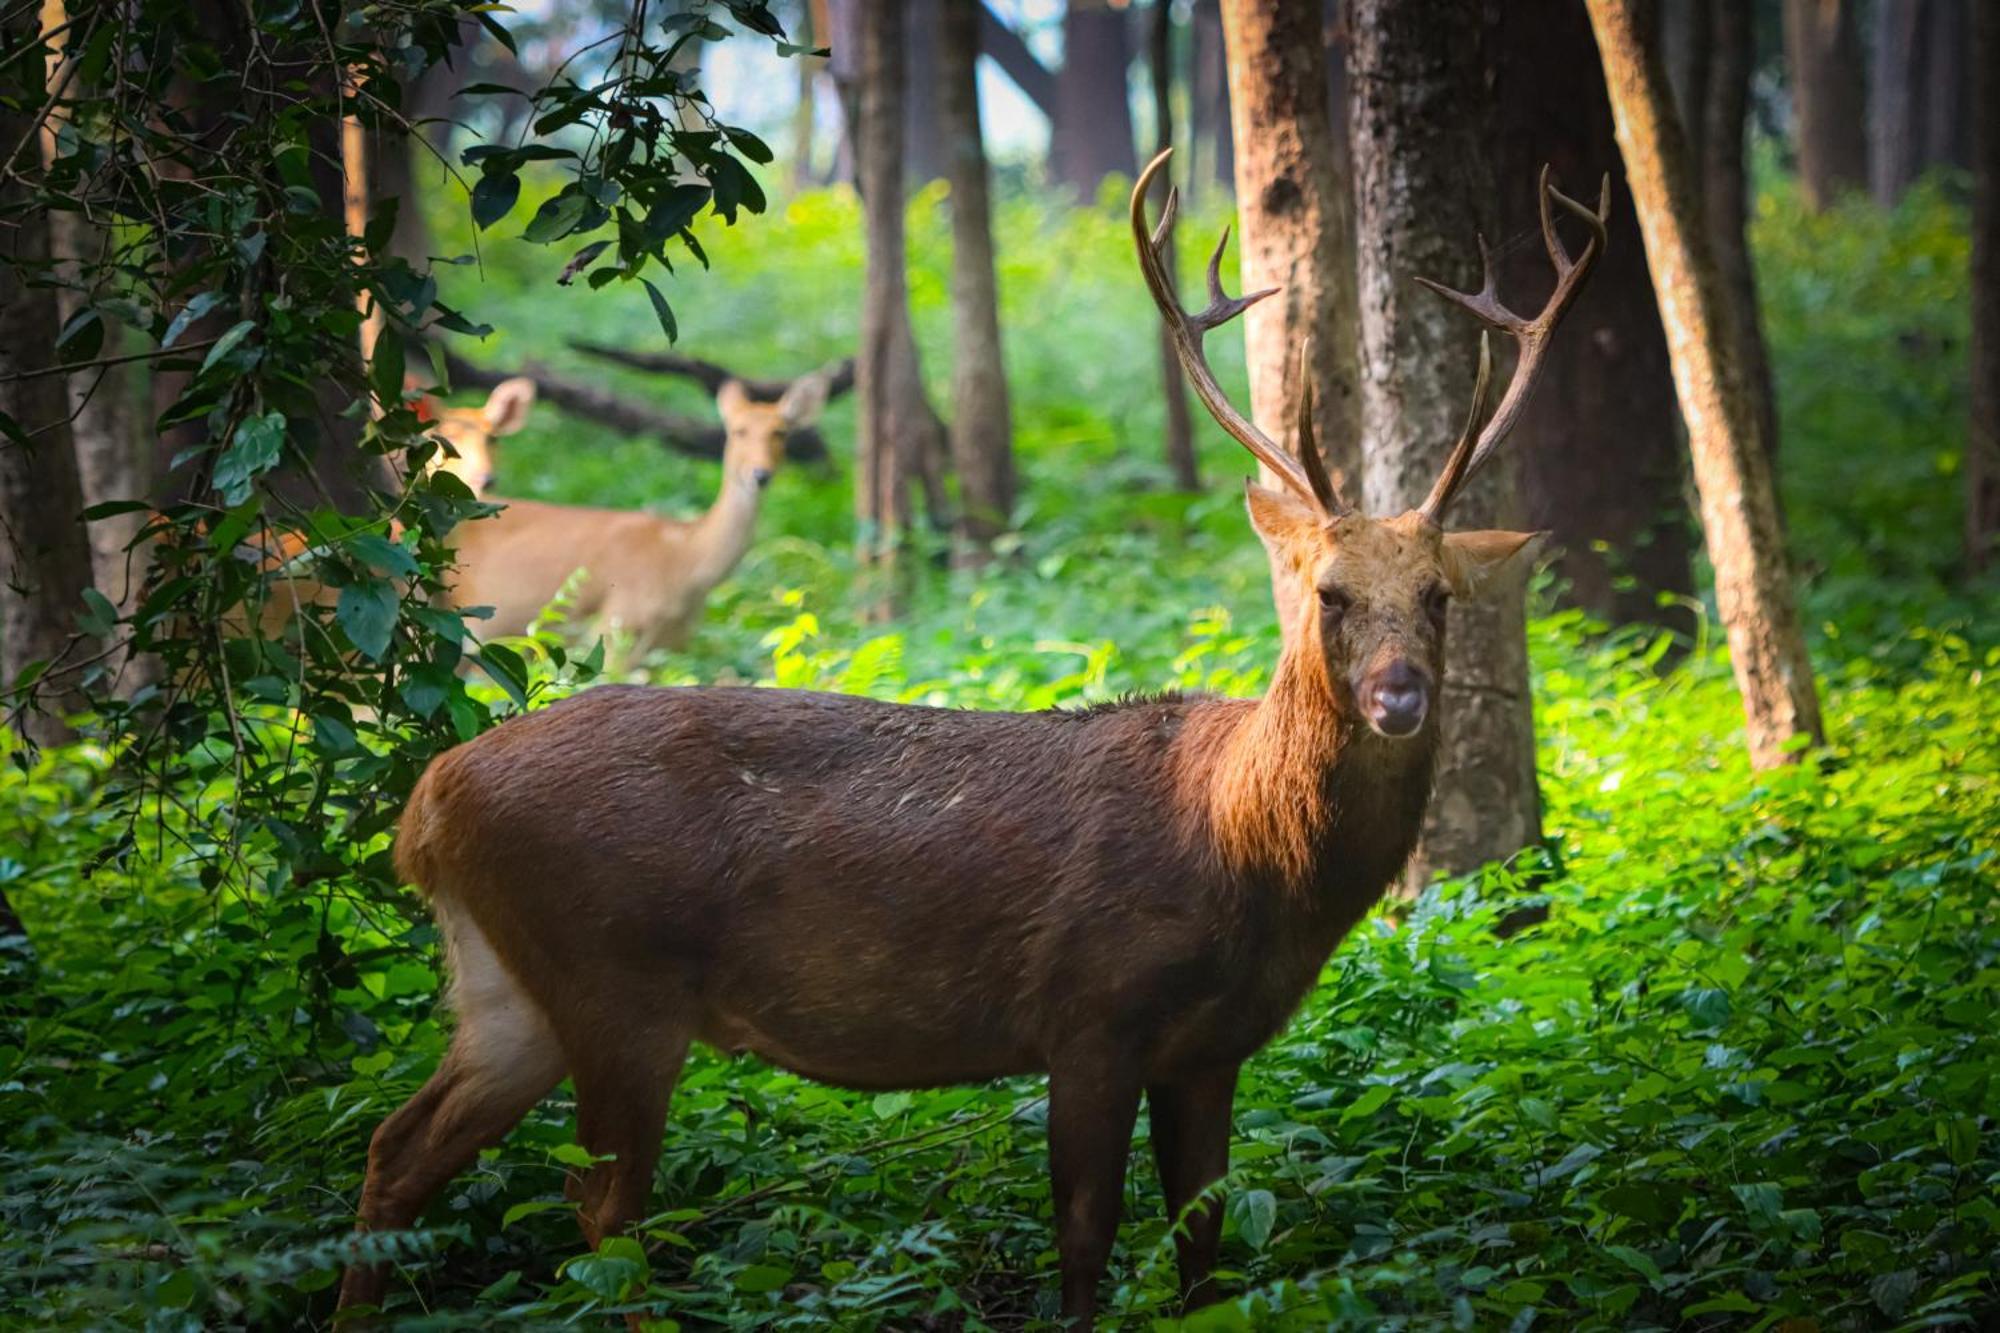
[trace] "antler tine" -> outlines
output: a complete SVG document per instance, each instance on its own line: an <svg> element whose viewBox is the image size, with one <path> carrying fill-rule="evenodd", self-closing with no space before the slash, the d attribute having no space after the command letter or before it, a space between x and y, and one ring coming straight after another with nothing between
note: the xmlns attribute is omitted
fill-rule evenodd
<svg viewBox="0 0 2000 1333"><path fill-rule="evenodd" d="M1480 337L1479 363L1465 425L1450 452L1432 492L1433 497L1441 491L1447 495L1454 493L1468 472L1472 453L1485 412L1490 389L1492 358L1490 333L1482 329ZM1430 503L1427 499L1424 512L1437 522L1437 515L1431 515Z"/></svg>
<svg viewBox="0 0 2000 1333"><path fill-rule="evenodd" d="M1208 264L1209 305L1200 312L1190 312L1181 307L1173 277L1165 264L1165 245L1177 216L1177 193L1171 190L1158 229L1148 229L1144 205L1150 187L1172 153L1170 148L1162 150L1141 173L1130 198L1130 218L1142 273L1173 340L1178 359L1197 396L1218 424L1305 501L1327 511L1327 506L1302 463L1282 449L1229 403L1206 362L1201 341L1206 332L1232 319L1252 305L1274 293L1276 288L1231 298L1221 289L1220 264L1229 233L1225 232Z"/></svg>
<svg viewBox="0 0 2000 1333"><path fill-rule="evenodd" d="M1473 440L1470 426L1455 446L1420 511L1430 522L1439 522L1456 494L1513 428L1539 376L1549 340L1608 242L1609 176L1603 177L1597 209L1593 210L1553 188L1550 168L1544 165L1538 184L1538 205L1545 245L1558 279L1541 312L1529 319L1500 304L1489 253L1481 237L1483 280L1481 291L1469 295L1419 277L1419 282L1517 341L1519 349L1514 371L1496 409ZM1555 227L1555 205L1586 222L1591 234L1582 252L1572 260ZM1476 420L1488 379L1490 351L1482 334L1482 364L1472 420Z"/></svg>
<svg viewBox="0 0 2000 1333"><path fill-rule="evenodd" d="M1348 511L1349 507L1327 471L1318 443L1314 406L1315 393L1311 358L1312 342L1309 336L1301 341L1298 361L1299 391L1295 435L1295 452L1317 503L1330 516Z"/></svg>

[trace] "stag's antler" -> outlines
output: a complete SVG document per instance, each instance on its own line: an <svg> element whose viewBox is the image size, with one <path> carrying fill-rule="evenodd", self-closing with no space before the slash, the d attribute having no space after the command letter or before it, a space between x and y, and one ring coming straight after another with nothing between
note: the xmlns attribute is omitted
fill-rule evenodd
<svg viewBox="0 0 2000 1333"><path fill-rule="evenodd" d="M1148 287L1165 320L1181 364L1198 397L1220 426L1303 499L1331 517L1347 509L1335 490L1320 458L1311 426L1309 376L1303 384L1298 457L1286 452L1228 402L1206 362L1201 341L1206 332L1231 320L1257 302L1277 292L1276 287L1231 298L1223 290L1218 269L1230 235L1226 227L1207 266L1209 305L1197 313L1181 308L1163 250L1177 219L1178 191L1171 188L1159 224L1149 235L1144 203L1151 184L1173 151L1162 149L1141 174L1131 195L1130 216L1140 263Z"/></svg>
<svg viewBox="0 0 2000 1333"><path fill-rule="evenodd" d="M1481 430L1478 426L1490 372L1490 349L1482 333L1481 367L1471 417L1419 512L1432 523L1441 523L1446 510L1462 487L1512 429L1541 371L1543 356L1553 330L1566 313L1606 244L1610 197L1608 173L1603 180L1595 211L1561 193L1550 184L1550 167L1543 166L1538 187L1542 235L1558 281L1543 310L1531 320L1515 313L1498 302L1492 260L1483 236L1479 238L1483 279L1480 291L1466 294L1421 277L1417 281L1468 311L1488 325L1517 339L1519 352L1513 375L1497 409ZM1552 206L1558 204L1588 225L1591 235L1581 255L1572 259L1557 233Z"/></svg>

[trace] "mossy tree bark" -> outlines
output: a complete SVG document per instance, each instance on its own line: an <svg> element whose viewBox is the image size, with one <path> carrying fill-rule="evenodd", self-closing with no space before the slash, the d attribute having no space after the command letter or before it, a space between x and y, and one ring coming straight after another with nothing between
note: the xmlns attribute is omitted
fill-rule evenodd
<svg viewBox="0 0 2000 1333"><path fill-rule="evenodd" d="M1394 0L1356 0L1350 9L1352 98L1350 113L1358 250L1362 422L1366 507L1373 514L1397 514L1422 502L1460 429L1477 370L1478 329L1463 314L1411 281L1418 274L1466 291L1480 287L1475 236L1488 220L1479 211L1493 191L1481 0L1411 6ZM1437 789L1409 879L1418 885L1435 872L1459 873L1512 856L1542 836L1525 634L1524 594L1519 588L1495 598L1455 606L1450 614L1440 712L1442 732ZM1452 506L1455 527L1516 526L1515 464L1504 450ZM1531 177L1505 186L1530 193Z"/></svg>

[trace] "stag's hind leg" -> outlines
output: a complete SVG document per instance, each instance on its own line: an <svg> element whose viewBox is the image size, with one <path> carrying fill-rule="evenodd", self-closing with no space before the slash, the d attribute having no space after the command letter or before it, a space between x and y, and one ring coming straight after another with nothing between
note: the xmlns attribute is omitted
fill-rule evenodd
<svg viewBox="0 0 2000 1333"><path fill-rule="evenodd" d="M506 973L482 935L467 923L448 921L441 912L454 978L452 1002L460 1015L448 1052L432 1078L403 1106L382 1122L372 1139L357 1228L362 1231L402 1230L412 1226L435 1195L485 1148L497 1143L561 1078L565 1067L554 1031L543 1015ZM339 1307L379 1304L389 1276L387 1265L351 1265L343 1279Z"/></svg>
<svg viewBox="0 0 2000 1333"><path fill-rule="evenodd" d="M628 1023L617 1041L574 1045L570 1068L577 1095L578 1144L601 1160L570 1180L569 1195L577 1202L579 1224L593 1249L607 1236L617 1235L646 1212L671 1095L690 1044L690 1032L673 1018L653 1018L649 1023Z"/></svg>

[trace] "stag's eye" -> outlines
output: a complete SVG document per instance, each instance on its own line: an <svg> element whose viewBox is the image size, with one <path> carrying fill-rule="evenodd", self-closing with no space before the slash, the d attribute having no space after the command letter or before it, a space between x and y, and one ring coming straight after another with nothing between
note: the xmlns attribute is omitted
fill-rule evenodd
<svg viewBox="0 0 2000 1333"><path fill-rule="evenodd" d="M1326 617L1339 618L1349 607L1352 601L1346 594L1337 588L1327 587L1319 587L1318 592L1318 600Z"/></svg>
<svg viewBox="0 0 2000 1333"><path fill-rule="evenodd" d="M1433 622L1441 624L1447 613L1450 597L1449 589L1442 584L1433 584L1423 594L1423 604L1426 613Z"/></svg>

